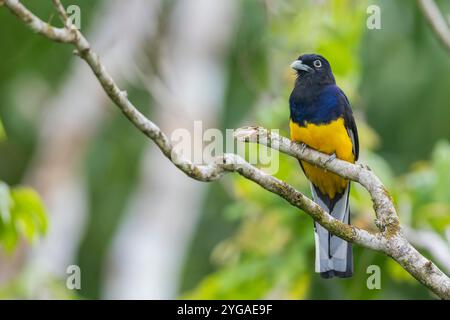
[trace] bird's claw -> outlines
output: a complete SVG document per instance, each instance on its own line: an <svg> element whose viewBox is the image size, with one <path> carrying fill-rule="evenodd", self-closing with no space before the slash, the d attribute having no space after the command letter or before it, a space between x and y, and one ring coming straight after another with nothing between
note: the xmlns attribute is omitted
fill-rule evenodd
<svg viewBox="0 0 450 320"><path fill-rule="evenodd" d="M325 162L324 164L326 165L336 159L336 155L334 152Z"/></svg>
<svg viewBox="0 0 450 320"><path fill-rule="evenodd" d="M303 153L305 150L307 146L305 143L302 143L301 146L301 152Z"/></svg>

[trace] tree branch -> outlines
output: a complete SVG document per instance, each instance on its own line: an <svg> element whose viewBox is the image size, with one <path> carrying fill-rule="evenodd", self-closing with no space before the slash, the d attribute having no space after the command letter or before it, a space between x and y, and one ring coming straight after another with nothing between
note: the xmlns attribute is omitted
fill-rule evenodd
<svg viewBox="0 0 450 320"><path fill-rule="evenodd" d="M249 142L255 142L279 150L287 155L301 159L361 184L367 189L371 196L377 218L376 223L380 231L374 234L362 229L341 222L335 219L314 202L288 184L251 165L238 155L228 154L216 158L214 162L207 165L195 165L175 152L169 139L157 125L143 115L127 98L127 94L118 87L98 57L80 31L71 25L59 0L53 0L56 8L64 22L65 28L57 28L50 26L32 13L17 0L3 0L8 9L33 30L51 40L75 45L76 52L91 68L105 92L131 122L157 145L166 157L188 176L200 181L211 181L219 179L228 172L235 172L259 185L265 189L283 198L296 207L301 209L332 233L346 240L374 250L383 252L395 259L402 267L442 299L450 299L450 279L430 261L424 257L407 241L403 235L392 199L379 179L369 168L359 164L352 164L338 159L330 160L329 156L293 142L286 138L273 134L262 128L250 127L237 130L236 138Z"/></svg>
<svg viewBox="0 0 450 320"><path fill-rule="evenodd" d="M359 183L368 191L371 196L374 205L374 209L377 216L376 224L380 231L385 234L388 238L396 234L399 228L399 220L395 208L387 190L376 175L371 171L369 167L361 164L354 164L338 159L330 160L330 156L316 151L305 146L291 141L291 140L272 133L263 128L255 127L247 127L236 130L235 137L243 141L257 143L276 149L288 155L308 162L335 173L343 177Z"/></svg>
<svg viewBox="0 0 450 320"><path fill-rule="evenodd" d="M445 18L441 13L439 8L433 0L418 0L421 10L430 25L440 41L446 48L446 49L450 51L450 28Z"/></svg>

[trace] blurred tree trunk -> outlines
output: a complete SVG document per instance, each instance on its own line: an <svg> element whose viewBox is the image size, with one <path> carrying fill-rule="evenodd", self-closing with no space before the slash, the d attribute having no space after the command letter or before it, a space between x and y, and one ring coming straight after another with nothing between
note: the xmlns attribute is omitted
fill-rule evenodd
<svg viewBox="0 0 450 320"><path fill-rule="evenodd" d="M102 106L108 101L106 96L88 67L80 61L76 61L69 70L67 79L55 96L49 102L41 120L37 149L26 179L42 196L47 206L50 216L50 226L49 233L41 243L34 249L30 259L33 267L41 274L51 273L57 276L64 276L68 265L74 265L81 235L84 230L87 213L86 195L81 165L89 141L95 133L106 113ZM89 38L92 44L101 55L106 66L119 83L129 80L135 76L129 72L133 61L141 52L143 45L155 30L155 16L160 1L134 0L123 1L117 0L104 2L94 18ZM117 23L126 19L127 23Z"/></svg>
<svg viewBox="0 0 450 320"><path fill-rule="evenodd" d="M103 291L105 298L118 298L163 299L176 297L179 279L187 248L197 224L207 186L195 183L179 171L152 145L147 151L141 165L141 180L128 212L126 221L122 225L111 253L111 268ZM166 132L170 132L178 128L185 128L193 133L193 121L202 119L203 129L217 127L225 90L225 71L224 64L237 9L235 1L183 0L175 3L170 18L168 33L163 40L165 45L160 56L161 81L166 87L166 94L155 96L158 107L153 116ZM171 108L162 109L163 105Z"/></svg>

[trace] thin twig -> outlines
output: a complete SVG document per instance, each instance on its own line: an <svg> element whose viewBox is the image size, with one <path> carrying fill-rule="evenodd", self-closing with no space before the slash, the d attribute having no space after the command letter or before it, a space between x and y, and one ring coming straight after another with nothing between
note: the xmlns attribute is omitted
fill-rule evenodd
<svg viewBox="0 0 450 320"><path fill-rule="evenodd" d="M68 17L65 9L60 0L53 0L53 3L59 16L65 27L65 28L70 29L71 25L70 19Z"/></svg>

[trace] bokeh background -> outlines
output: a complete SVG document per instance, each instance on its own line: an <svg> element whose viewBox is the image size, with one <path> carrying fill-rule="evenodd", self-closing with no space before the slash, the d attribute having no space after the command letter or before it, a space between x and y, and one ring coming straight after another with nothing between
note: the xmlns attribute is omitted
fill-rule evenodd
<svg viewBox="0 0 450 320"><path fill-rule="evenodd" d="M322 280L314 271L314 246L312 220L277 197L238 176L231 176L206 185L187 178L162 156L155 146L130 124L104 94L88 67L72 54L72 48L35 35L4 8L0 11L0 298L75 299L95 298L296 299L431 299L436 298L385 255L355 246L355 276L350 279ZM450 269L450 56L430 28L415 1L287 0L76 0L62 2L66 5L75 4L81 8L81 28L121 87L127 89L130 99L168 134L178 128L193 129L193 120L203 120L203 128L236 128L245 125L262 125L288 135L288 98L295 77L288 65L302 53L317 52L330 60L337 81L351 100L360 133L361 161L370 165L390 190L410 241L449 275ZM373 229L373 212L368 194L359 186L353 186L351 196L353 224ZM309 187L296 161L280 154L280 170L276 175L309 195ZM60 25L49 1L22 1L45 21ZM381 8L381 30L368 30L366 8L373 3ZM66 289L67 266L78 265L81 269L81 290ZM370 264L381 268L381 290L369 290L366 285ZM450 13L449 1L437 1L443 13Z"/></svg>

